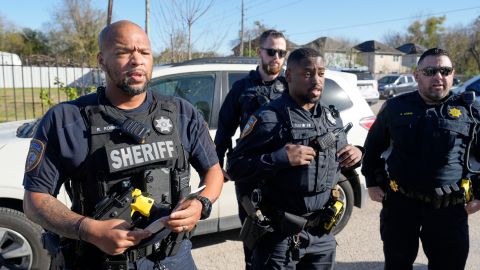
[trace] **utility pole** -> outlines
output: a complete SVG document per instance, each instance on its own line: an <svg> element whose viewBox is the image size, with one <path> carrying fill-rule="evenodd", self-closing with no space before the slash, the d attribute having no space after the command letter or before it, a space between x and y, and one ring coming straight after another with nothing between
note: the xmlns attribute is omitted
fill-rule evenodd
<svg viewBox="0 0 480 270"><path fill-rule="evenodd" d="M113 4L113 0L109 0L108 3L107 21L107 25L111 24L112 18L112 12Z"/></svg>
<svg viewBox="0 0 480 270"><path fill-rule="evenodd" d="M149 31L149 10L150 12L149 7L149 0L145 0L145 8L146 6L145 12L146 10L145 19L145 31L148 37Z"/></svg>
<svg viewBox="0 0 480 270"><path fill-rule="evenodd" d="M170 34L171 50L171 62L174 63L175 61L175 54L174 49L173 38L173 34Z"/></svg>
<svg viewBox="0 0 480 270"><path fill-rule="evenodd" d="M244 2L245 1L241 0L241 24L240 39L239 56L243 56L244 54L244 46L243 42L244 38Z"/></svg>
<svg viewBox="0 0 480 270"><path fill-rule="evenodd" d="M249 33L248 38L248 46L249 44L248 49L248 55L249 57L253 56L251 54L252 49L251 46L251 36Z"/></svg>

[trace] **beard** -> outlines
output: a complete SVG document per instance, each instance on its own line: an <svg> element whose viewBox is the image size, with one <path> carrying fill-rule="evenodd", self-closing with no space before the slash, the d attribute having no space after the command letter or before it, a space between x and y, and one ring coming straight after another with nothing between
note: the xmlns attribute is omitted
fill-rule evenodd
<svg viewBox="0 0 480 270"><path fill-rule="evenodd" d="M307 96L302 96L298 98L306 104L314 104L318 102L321 98L321 96L313 96L305 95Z"/></svg>
<svg viewBox="0 0 480 270"><path fill-rule="evenodd" d="M274 75L279 74L281 69L281 65L273 66L268 63L264 63L262 60L262 68L265 72L266 74L270 75Z"/></svg>
<svg viewBox="0 0 480 270"><path fill-rule="evenodd" d="M148 88L149 82L148 80L143 86L139 87L133 87L128 84L128 77L121 81L121 82L116 84L117 87L124 93L131 97L144 93Z"/></svg>
<svg viewBox="0 0 480 270"><path fill-rule="evenodd" d="M149 83L150 81L145 73L145 76L147 79L144 85L142 86L137 87L133 87L127 83L129 79L127 75L123 80L119 81L114 81L115 76L113 76L114 73L108 68L106 68L107 75L108 75L111 80L115 82L116 87L120 89L123 93L131 97L144 93L148 88Z"/></svg>

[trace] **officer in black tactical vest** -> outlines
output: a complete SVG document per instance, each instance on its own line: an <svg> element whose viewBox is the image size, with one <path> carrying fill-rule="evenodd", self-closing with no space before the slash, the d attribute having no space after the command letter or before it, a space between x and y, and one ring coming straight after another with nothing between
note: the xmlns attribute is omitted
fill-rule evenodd
<svg viewBox="0 0 480 270"><path fill-rule="evenodd" d="M199 220L209 217L212 204L220 194L223 182L223 176L208 129L202 116L187 102L177 98L161 96L148 90L148 84L151 78L153 59L149 40L146 34L139 26L128 21L119 21L108 26L100 33L98 62L106 75L106 87L99 87L96 93L54 106L44 116L32 141L26 162L24 208L26 215L47 230L42 240L52 257L51 269L196 269L190 250L189 234ZM205 188L196 195L191 195L189 161L200 174ZM62 184L66 187L72 202L71 210L55 198Z"/></svg>
<svg viewBox="0 0 480 270"><path fill-rule="evenodd" d="M235 82L226 97L219 112L218 128L214 140L218 157L223 167L225 153L232 150L232 138L238 127L243 131L249 117L252 114L260 107L281 96L287 86L285 79L281 74L286 54L286 40L283 34L275 30L271 29L263 32L260 36L259 41L259 47L256 51L259 58L259 64L256 70L253 70L244 78ZM250 194L253 189L252 185L244 184L239 184L235 182L237 202L243 194ZM249 269L251 252L248 248L244 246L244 250L246 269ZM239 201L239 217L242 223L244 222L246 215L245 211Z"/></svg>
<svg viewBox="0 0 480 270"><path fill-rule="evenodd" d="M339 202L334 189L339 177L341 167L352 168L360 162L363 153L360 149L347 143L346 134L338 111L322 104L320 100L325 80L325 68L323 59L317 51L308 48L294 50L289 56L286 73L288 89L282 96L256 111L249 119L233 152L229 157L228 172L234 181L241 183L252 183L258 186L251 199L252 205L247 221L253 216L256 221L242 228L247 239L258 237L253 244L252 269L332 269L334 265L336 245L335 239L331 231L336 212Z"/></svg>
<svg viewBox="0 0 480 270"><path fill-rule="evenodd" d="M473 94L466 92L461 95L456 95L450 92L455 72L447 51L437 48L433 48L424 52L419 59L414 75L418 85L418 90L387 100L379 113L375 122L369 131L365 144L366 151L361 172L365 175L369 194L372 200L382 203L383 207L380 216L380 230L385 258L385 270L411 269L417 255L420 239L428 261L428 268L434 270L446 269L457 270L465 268L469 247L468 215L480 210L480 185L478 181L479 169L471 166L471 162L479 159L478 132L479 113L480 105Z"/></svg>

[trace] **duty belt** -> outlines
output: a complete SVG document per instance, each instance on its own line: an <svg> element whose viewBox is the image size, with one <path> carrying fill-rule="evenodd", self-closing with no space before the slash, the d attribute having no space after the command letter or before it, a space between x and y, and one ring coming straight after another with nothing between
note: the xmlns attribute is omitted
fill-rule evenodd
<svg viewBox="0 0 480 270"><path fill-rule="evenodd" d="M434 189L434 192L414 191L405 189L405 188L398 185L395 180L390 180L389 185L389 190L392 192L401 194L408 198L422 202L432 206L436 209L462 204L466 205L465 190L461 188L456 184L446 185L442 187Z"/></svg>

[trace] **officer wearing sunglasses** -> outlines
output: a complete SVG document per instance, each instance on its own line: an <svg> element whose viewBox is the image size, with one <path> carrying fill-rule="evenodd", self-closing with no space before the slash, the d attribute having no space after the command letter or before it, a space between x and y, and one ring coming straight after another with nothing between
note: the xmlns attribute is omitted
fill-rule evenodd
<svg viewBox="0 0 480 270"><path fill-rule="evenodd" d="M477 179L478 167L476 172L470 168L467 152L475 159L480 150L474 137L478 135L477 123L480 122L480 105L471 95L454 95L450 90L452 86L455 72L447 51L437 48L433 48L424 52L419 59L414 75L418 85L418 90L387 100L370 130L365 143L366 152L364 157L362 171L366 178L369 194L372 200L382 202L383 206L380 217L380 231L384 246L385 269L411 269L417 255L420 239L429 262L429 269L465 269L469 246L468 215L480 210L480 186Z"/></svg>
<svg viewBox="0 0 480 270"><path fill-rule="evenodd" d="M223 164L225 153L232 150L232 137L239 126L242 132L251 113L252 114L260 107L281 96L287 86L285 79L281 74L287 52L286 47L286 40L283 34L275 30L267 30L260 35L259 42L259 46L256 51L259 58L259 64L256 69L251 71L246 77L234 83L223 103L219 113L218 127L214 141L218 157L222 166ZM244 184L240 185L236 183L237 202L242 194L250 194L255 187ZM244 246L246 269L250 268L250 256L251 252ZM239 216L243 224L246 217L246 213L239 203Z"/></svg>

